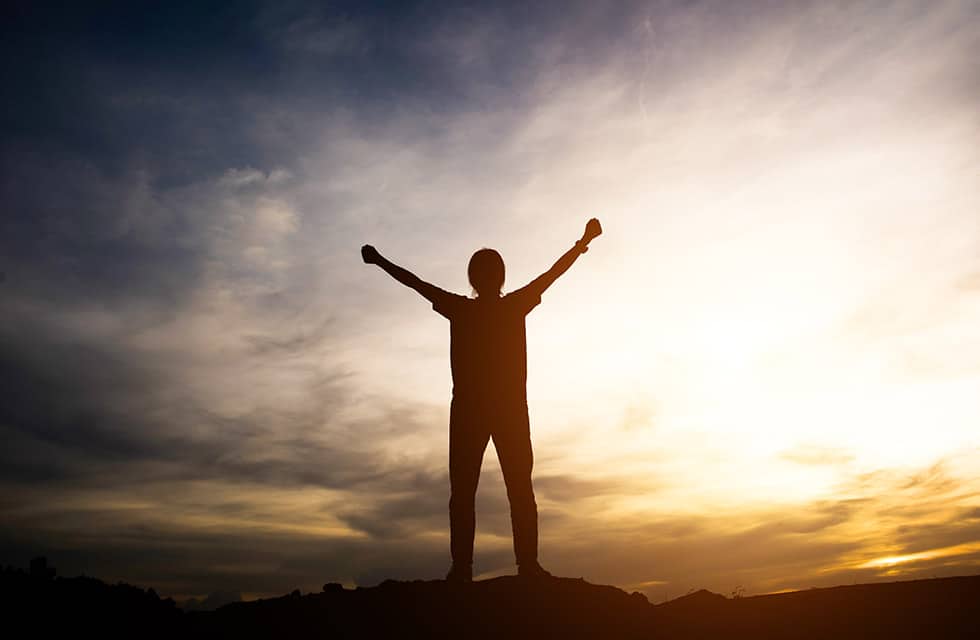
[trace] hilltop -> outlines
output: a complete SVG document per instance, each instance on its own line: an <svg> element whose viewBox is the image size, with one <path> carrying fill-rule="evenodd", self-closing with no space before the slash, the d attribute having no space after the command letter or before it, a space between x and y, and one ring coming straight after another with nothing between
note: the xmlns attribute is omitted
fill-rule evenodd
<svg viewBox="0 0 980 640"><path fill-rule="evenodd" d="M15 571L4 571L1 594L7 620L27 621L30 629L46 634L92 632L105 636L233 638L274 637L305 638L548 638L721 638L725 640L773 638L980 638L980 576L846 586L732 599L704 590L655 606L641 594L570 578L529 580L510 575L456 587L442 581L386 582L374 587L350 589L328 583L320 593L302 595L297 592L277 598L229 604L212 612L181 612L172 601L129 585L107 585L91 578L42 578Z"/></svg>

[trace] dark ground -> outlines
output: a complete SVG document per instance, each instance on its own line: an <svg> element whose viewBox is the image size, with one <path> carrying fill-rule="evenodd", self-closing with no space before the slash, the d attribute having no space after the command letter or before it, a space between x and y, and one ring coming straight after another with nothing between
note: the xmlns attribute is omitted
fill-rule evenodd
<svg viewBox="0 0 980 640"><path fill-rule="evenodd" d="M323 592L231 604L212 612L181 612L172 600L162 600L152 591L125 585L108 585L92 578L52 578L6 569L0 589L4 625L38 637L72 634L119 637L240 638L260 637L319 638L715 638L727 640L777 638L980 638L980 576L847 586L732 599L703 590L660 605L651 605L644 596L569 578L531 580L508 576L454 588L442 581L386 582L376 587L345 590L339 585L325 585Z"/></svg>

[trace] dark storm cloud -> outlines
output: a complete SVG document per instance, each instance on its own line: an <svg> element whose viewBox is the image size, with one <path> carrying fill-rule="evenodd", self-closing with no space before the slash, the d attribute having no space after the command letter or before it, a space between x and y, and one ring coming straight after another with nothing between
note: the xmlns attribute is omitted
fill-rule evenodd
<svg viewBox="0 0 980 640"><path fill-rule="evenodd" d="M336 515L355 530L361 531L376 539L388 539L405 536L420 532L439 530L445 523L448 503L447 492L449 485L448 473L440 472L429 475L415 474L410 484L403 485L393 478L365 505L353 505ZM498 497L495 512L502 506L506 509L506 500L502 505Z"/></svg>
<svg viewBox="0 0 980 640"><path fill-rule="evenodd" d="M613 477L602 479L583 478L572 475L562 475L554 474L535 477L534 482L536 494L541 498L558 502L587 499L609 495L621 495L627 483L623 477Z"/></svg>
<svg viewBox="0 0 980 640"><path fill-rule="evenodd" d="M97 6L47 6L25 2L4 20L4 74L11 90L5 93L7 135L45 151L61 151L84 159L113 174L125 171L136 158L166 184L191 181L223 171L228 165L264 165L277 150L259 142L243 124L252 121L247 97L273 95L282 61L273 42L253 23L259 6L253 3L206 8L190 3L104 3Z"/></svg>
<svg viewBox="0 0 980 640"><path fill-rule="evenodd" d="M427 3L375 3L337 2L322 6L297 2L276 3L242 2L215 7L180 2L131 4L118 2L87 6L49 6L27 2L7 9L3 25L4 129L7 142L22 141L43 152L60 151L82 158L111 173L123 172L137 158L164 186L222 172L228 166L288 166L310 141L307 135L317 112L348 108L374 119L408 101L426 100L431 108L446 109L461 103L472 70L508 88L526 69L522 45L544 36L560 5L531 8L520 3L502 4L490 15L471 7L434 6ZM446 56L445 39L467 37L474 46L489 48L490 56ZM595 18L613 24L624 18L625 10L585 10ZM276 136L261 136L262 129L250 128L256 117L273 116ZM580 37L608 37L605 30L582 29Z"/></svg>
<svg viewBox="0 0 980 640"><path fill-rule="evenodd" d="M364 486L372 492L365 504L353 506L338 513L338 517L352 527L375 538L386 539L440 530L445 526L447 517L449 478L447 471L410 473L406 469L403 473L388 471L379 482ZM592 481L569 475L548 475L534 478L535 494L540 505L540 519L543 527L559 531L562 525L574 520L575 516L545 505L549 501L568 504L603 495L622 495L625 483L623 478ZM499 469L492 467L482 474L477 497L477 509L480 514L480 532L503 536L510 535L509 505L504 484Z"/></svg>
<svg viewBox="0 0 980 640"><path fill-rule="evenodd" d="M162 593L186 595L232 590L264 594L282 594L297 588L316 592L324 582L330 581L370 585L394 577L417 579L421 577L436 578L444 570L445 552L441 543L390 540L381 545L375 540L338 540L325 545L322 540L284 535L263 536L250 532L215 531L203 536L170 533L158 537L150 531L130 531L125 539L94 536L69 544L62 538L52 540L41 534L29 540L0 537L0 551L6 557L19 558L42 552L59 561L59 572L71 575L83 573L109 580L118 579L155 588Z"/></svg>
<svg viewBox="0 0 980 640"><path fill-rule="evenodd" d="M343 440L343 430L335 432L333 444L324 442L319 432L323 415L319 406L340 403L346 391L341 378L318 382L314 402L292 411L257 411L231 419L192 404L156 406L156 393L176 385L169 372L153 370L160 363L144 363L106 345L57 344L36 333L30 345L18 344L6 335L0 369L4 402L0 410L0 424L7 444L0 454L3 478L9 482L115 485L120 481L209 479L214 478L258 482L275 486L360 487L386 489L386 482L398 483L407 472L396 473L370 443L385 441L384 433L411 423L413 416L395 411L376 424L356 426L360 438ZM142 467L152 461L165 466ZM411 476L408 489L418 482Z"/></svg>
<svg viewBox="0 0 980 640"><path fill-rule="evenodd" d="M976 543L980 538L980 519L975 517L971 518L969 509L957 509L953 508L947 522L898 526L896 530L896 541L901 547L901 553L910 554L930 551L938 548L951 547L967 543Z"/></svg>
<svg viewBox="0 0 980 640"><path fill-rule="evenodd" d="M24 290L54 296L105 300L124 295L178 303L199 277L206 251L201 210L190 210L181 188L190 190L223 174L230 167L290 167L312 140L308 128L317 126L316 108L358 104L357 113L366 113L366 92L374 86L389 86L407 75L387 72L388 65L340 50L302 55L287 46L297 23L329 29L334 22L371 18L346 17L342 6L318 16L299 6L270 12L256 2L205 10L192 3L109 3L96 6L48 6L28 2L5 10L0 71L4 80L0 195L5 213L0 224L0 248L8 291ZM369 53L384 60L396 56L392 51Z"/></svg>
<svg viewBox="0 0 980 640"><path fill-rule="evenodd" d="M26 2L6 10L0 47L0 72L4 78L0 197L6 211L0 223L0 253L8 291L24 290L60 298L83 297L102 301L124 296L178 303L198 281L206 254L207 214L186 200L232 167L270 167L298 171L297 160L320 142L316 132L324 120L342 111L356 120L380 124L407 106L447 110L466 99L464 87L472 83L469 72L452 71L461 61L446 55L445 37L471 37L475 56L490 47L494 64L484 71L506 87L523 68L513 41L535 37L522 9L504 9L514 20L486 20L477 12L462 10L434 11L428 6L333 3L324 9L298 2L275 5L248 3L205 9L193 3L103 4L96 6L47 6ZM516 27L504 33L499 25L510 22Z"/></svg>
<svg viewBox="0 0 980 640"><path fill-rule="evenodd" d="M0 422L7 444L1 452L3 475L7 481L74 481L98 471L99 465L137 460L167 451L167 442L153 442L163 436L144 424L138 430L124 428L127 419L139 419L140 415L122 416L113 402L118 398L141 394L160 381L137 362L119 361L123 355L85 344L60 343L38 326L19 326L20 331L4 332L0 341L0 382L4 399L0 409Z"/></svg>

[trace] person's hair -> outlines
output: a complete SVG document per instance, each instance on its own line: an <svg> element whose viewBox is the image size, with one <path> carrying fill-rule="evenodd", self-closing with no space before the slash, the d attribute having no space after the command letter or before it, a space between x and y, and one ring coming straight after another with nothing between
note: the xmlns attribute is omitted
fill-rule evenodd
<svg viewBox="0 0 980 640"><path fill-rule="evenodd" d="M484 248L475 252L470 259L468 267L468 275L470 284L479 296L500 297L505 275L505 268L503 260L499 253L492 249Z"/></svg>

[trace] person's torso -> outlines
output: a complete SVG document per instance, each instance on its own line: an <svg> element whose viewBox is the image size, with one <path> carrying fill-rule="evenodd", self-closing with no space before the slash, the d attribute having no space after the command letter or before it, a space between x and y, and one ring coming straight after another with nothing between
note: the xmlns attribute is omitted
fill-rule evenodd
<svg viewBox="0 0 980 640"><path fill-rule="evenodd" d="M525 316L504 298L496 300L469 300L451 322L451 362L454 396L460 398L496 400L521 399L526 398L526 345Z"/></svg>

